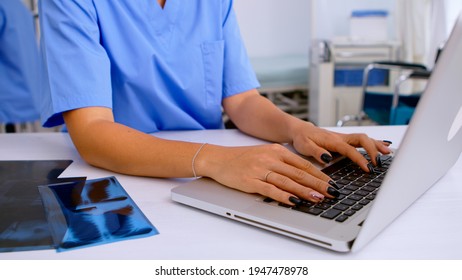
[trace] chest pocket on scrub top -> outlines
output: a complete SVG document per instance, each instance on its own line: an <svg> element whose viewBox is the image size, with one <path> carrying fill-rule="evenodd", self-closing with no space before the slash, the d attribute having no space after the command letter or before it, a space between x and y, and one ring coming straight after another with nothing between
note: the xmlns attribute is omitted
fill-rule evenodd
<svg viewBox="0 0 462 280"><path fill-rule="evenodd" d="M206 105L214 105L221 104L223 77L224 49L224 42L222 39L221 41L205 42L201 44L202 56L203 56L204 78L204 84L206 96Z"/></svg>

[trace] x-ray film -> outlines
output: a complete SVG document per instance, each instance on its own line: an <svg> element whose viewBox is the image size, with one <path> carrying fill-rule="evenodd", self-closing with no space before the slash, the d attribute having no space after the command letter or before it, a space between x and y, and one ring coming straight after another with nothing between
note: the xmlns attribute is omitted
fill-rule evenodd
<svg viewBox="0 0 462 280"><path fill-rule="evenodd" d="M40 160L36 161L0 161L0 252L5 252L31 250L49 249L54 247L41 199L37 186L47 184L51 184L70 181L85 181L86 177L72 178L56 178L73 162L70 160Z"/></svg>
<svg viewBox="0 0 462 280"><path fill-rule="evenodd" d="M54 184L38 187L40 192L53 239L54 245L58 252L62 251L134 238L140 238L158 234L157 230L149 221L134 202L128 195L115 177L100 178L83 182L74 182Z"/></svg>

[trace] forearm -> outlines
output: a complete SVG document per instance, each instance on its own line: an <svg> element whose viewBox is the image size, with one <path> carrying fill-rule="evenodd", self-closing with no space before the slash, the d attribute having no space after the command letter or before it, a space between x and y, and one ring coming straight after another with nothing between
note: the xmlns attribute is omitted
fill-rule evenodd
<svg viewBox="0 0 462 280"><path fill-rule="evenodd" d="M139 176L162 177L191 177L193 173L191 165L192 159L200 144L166 140L155 137L129 128L116 123L101 123L90 125L82 134L82 137L73 135L73 140L80 154L89 164L120 173Z"/></svg>
<svg viewBox="0 0 462 280"><path fill-rule="evenodd" d="M291 142L293 139L293 135L303 126L311 124L296 118L286 113L275 106L272 102L256 93L248 93L243 93L243 95L236 98L231 105L225 103L225 107L226 111L236 126L242 131L253 136L267 140L280 143Z"/></svg>
<svg viewBox="0 0 462 280"><path fill-rule="evenodd" d="M71 138L83 159L90 164L102 168L121 173L140 176L161 177L189 177L193 176L192 165L192 159L201 144L178 141L165 140L136 130L112 121L108 112L91 109L90 114L81 111L69 112L65 114L66 121ZM97 117L86 118L90 115Z"/></svg>

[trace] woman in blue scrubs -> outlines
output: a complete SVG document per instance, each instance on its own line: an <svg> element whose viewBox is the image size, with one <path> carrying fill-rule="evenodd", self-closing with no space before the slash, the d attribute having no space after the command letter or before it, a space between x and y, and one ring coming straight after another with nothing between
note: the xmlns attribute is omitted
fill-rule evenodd
<svg viewBox="0 0 462 280"><path fill-rule="evenodd" d="M240 34L231 0L202 1L154 0L123 1L101 0L48 0L40 2L40 13L42 33L42 52L48 71L48 83L42 101L42 119L45 126L65 124L79 153L89 164L125 174L156 177L180 177L203 176L212 178L227 186L247 192L259 193L290 205L299 203L300 198L318 202L324 198L338 195L333 182L309 163L278 144L246 147L231 147L160 139L148 133L163 130L222 129L222 109L240 130L250 135L278 143L292 143L299 153L313 156L323 163L331 159L330 151L339 152L348 156L369 172L368 161L356 151L355 147L363 146L374 159L379 152L388 153L387 143L374 140L362 134L340 134L327 131L284 113L257 92L258 82L250 65Z"/></svg>
<svg viewBox="0 0 462 280"><path fill-rule="evenodd" d="M16 124L23 124L37 121L40 117L34 100L36 93L40 88L40 59L32 14L24 5L20 0L1 0L0 3L0 125L5 124L5 132L16 132Z"/></svg>

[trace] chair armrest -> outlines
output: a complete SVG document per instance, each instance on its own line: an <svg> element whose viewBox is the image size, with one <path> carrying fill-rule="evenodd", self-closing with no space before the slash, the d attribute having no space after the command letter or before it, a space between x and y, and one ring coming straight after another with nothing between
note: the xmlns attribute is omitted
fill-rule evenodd
<svg viewBox="0 0 462 280"><path fill-rule="evenodd" d="M431 71L420 71L418 70L411 73L408 78L417 79L428 79L430 77L431 73Z"/></svg>
<svg viewBox="0 0 462 280"><path fill-rule="evenodd" d="M427 71L427 67L421 64L414 63L410 63L398 61L378 61L372 63L374 64L386 66L394 66L400 68L412 69L424 71Z"/></svg>

